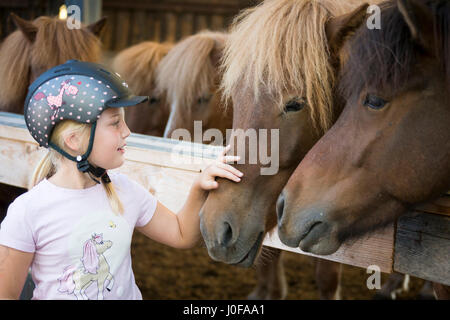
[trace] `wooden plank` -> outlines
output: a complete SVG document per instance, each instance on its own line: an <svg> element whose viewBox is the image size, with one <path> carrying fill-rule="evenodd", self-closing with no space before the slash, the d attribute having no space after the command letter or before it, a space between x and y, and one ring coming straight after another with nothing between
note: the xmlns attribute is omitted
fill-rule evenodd
<svg viewBox="0 0 450 320"><path fill-rule="evenodd" d="M450 217L415 212L411 212L406 215L401 217L398 221L395 245L394 270L401 273L409 274L413 276L447 285L450 285Z"/></svg>
<svg viewBox="0 0 450 320"><path fill-rule="evenodd" d="M131 20L131 15L130 11L119 11L117 14L117 24L118 24L115 29L116 33L116 38L114 50L120 50L124 49L130 45L129 40L130 40Z"/></svg>
<svg viewBox="0 0 450 320"><path fill-rule="evenodd" d="M429 203L427 203L421 206L416 207L416 210L431 213L450 216L450 194L447 192L446 194L434 201Z"/></svg>
<svg viewBox="0 0 450 320"><path fill-rule="evenodd" d="M203 15L196 15L195 18L195 32L197 32L208 29L208 23L207 16Z"/></svg>
<svg viewBox="0 0 450 320"><path fill-rule="evenodd" d="M219 146L212 146L175 140L161 138L132 133L127 140L127 151L125 155L126 159L131 161L144 163L148 165L177 168L181 170L198 172L216 158L223 148ZM31 136L26 128L22 115L18 115L2 112L0 112L0 136L5 147L16 141L17 147L16 154L26 157L30 152L19 146L24 144L34 146L37 148L37 144ZM8 147L9 154L13 154L12 147ZM5 155L8 152L4 150Z"/></svg>
<svg viewBox="0 0 450 320"><path fill-rule="evenodd" d="M211 29L217 31L223 31L225 28L224 21L224 17L220 15L212 15L211 20Z"/></svg>
<svg viewBox="0 0 450 320"><path fill-rule="evenodd" d="M177 17L178 16L173 13L166 13L165 16L165 24L166 28L165 41L170 42L175 42L177 39L176 35L177 27Z"/></svg>
<svg viewBox="0 0 450 320"><path fill-rule="evenodd" d="M113 48L113 43L114 27L113 29L114 21L114 11L110 10L106 10L103 12L103 16L107 17L107 20L103 31L100 38L104 48L108 50Z"/></svg>
<svg viewBox="0 0 450 320"><path fill-rule="evenodd" d="M130 2L125 2L121 0L109 0L103 2L103 8L118 10L148 10L155 11L159 13L168 11L180 13L187 12L206 14L214 13L218 15L235 14L243 8L252 5L256 5L258 1L251 3L231 3L228 1L222 1L213 3L209 0L203 3L196 1L190 3L186 1L170 1L170 3L163 1L154 1L150 2L148 1L140 2L136 1Z"/></svg>
<svg viewBox="0 0 450 320"><path fill-rule="evenodd" d="M183 14L180 19L181 20L180 27L180 37L183 38L184 38L194 33L194 18L193 14Z"/></svg>
<svg viewBox="0 0 450 320"><path fill-rule="evenodd" d="M393 260L393 250L395 229L393 223L382 230L365 237L358 239L349 241L345 243L333 254L324 256L317 255L305 252L298 248L292 248L284 245L281 241L278 236L277 230L274 231L272 235L267 235L263 244L273 247L288 251L333 261L342 263L363 268L366 268L371 265L375 265L379 267L381 272L390 273L392 272Z"/></svg>
<svg viewBox="0 0 450 320"><path fill-rule="evenodd" d="M132 11L131 14L132 14L131 23L131 41L129 41L130 45L133 45L149 39L149 25L146 16L146 12L144 11Z"/></svg>

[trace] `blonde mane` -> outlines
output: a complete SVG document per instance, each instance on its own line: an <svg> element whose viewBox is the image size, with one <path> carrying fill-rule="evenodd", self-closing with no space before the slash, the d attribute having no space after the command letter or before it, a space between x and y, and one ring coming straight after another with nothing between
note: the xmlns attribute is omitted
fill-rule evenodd
<svg viewBox="0 0 450 320"><path fill-rule="evenodd" d="M214 55L218 48L221 53L227 37L226 33L216 32L205 31L188 37L174 46L158 66L157 77L157 91L166 93L167 100L170 105L176 100L180 105L188 107L197 99L202 96L211 92L211 87L219 84L218 67L214 62Z"/></svg>
<svg viewBox="0 0 450 320"><path fill-rule="evenodd" d="M127 82L134 93L138 95L150 95L150 93L155 87L156 70L158 65L163 58L169 51L172 48L173 44L165 43L160 43L149 41L145 41L121 51L114 59L113 64L113 69L121 75Z"/></svg>
<svg viewBox="0 0 450 320"><path fill-rule="evenodd" d="M17 111L13 109L23 108L23 104L30 81L31 70L39 70L44 71L52 67L63 63L71 59L76 59L84 61L98 61L100 57L101 44L99 39L95 35L85 28L69 30L66 25L66 21L44 16L35 19L33 23L37 28L36 38L32 43L26 38L20 30L16 30L5 39L0 47L0 77L3 81L0 87L0 109L4 111Z"/></svg>
<svg viewBox="0 0 450 320"><path fill-rule="evenodd" d="M332 119L332 109L334 78L334 70L330 63L330 56L325 28L326 22L332 17L340 15L350 11L355 5L354 1L332 0L267 0L257 6L244 11L236 17L232 25L230 34L222 61L223 79L221 85L226 100L230 100L232 92L238 88L245 88L253 93L256 101L260 98L261 92L265 92L273 96L281 110L283 108L285 95L295 93L307 101L314 126L320 130L325 130L330 127Z"/></svg>

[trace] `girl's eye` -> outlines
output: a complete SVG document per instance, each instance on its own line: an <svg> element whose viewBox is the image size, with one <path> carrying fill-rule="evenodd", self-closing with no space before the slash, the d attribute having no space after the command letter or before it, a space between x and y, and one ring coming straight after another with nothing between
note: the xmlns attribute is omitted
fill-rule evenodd
<svg viewBox="0 0 450 320"><path fill-rule="evenodd" d="M294 98L287 103L284 108L284 112L296 112L302 110L306 105L306 103L304 99Z"/></svg>
<svg viewBox="0 0 450 320"><path fill-rule="evenodd" d="M367 94L364 101L364 106L368 107L375 110L379 110L386 106L387 101L375 95L371 94Z"/></svg>

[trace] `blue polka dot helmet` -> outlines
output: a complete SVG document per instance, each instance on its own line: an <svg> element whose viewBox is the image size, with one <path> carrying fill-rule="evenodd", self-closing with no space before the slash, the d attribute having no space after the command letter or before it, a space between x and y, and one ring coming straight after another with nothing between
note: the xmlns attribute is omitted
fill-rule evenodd
<svg viewBox="0 0 450 320"><path fill-rule="evenodd" d="M111 71L99 64L74 60L70 60L65 63L52 68L41 75L30 85L24 107L24 116L27 127L30 133L40 146L47 148L51 147L70 159L78 163L78 168L84 172L89 171L97 176L104 173L104 169L98 171L86 161L92 149L97 119L106 108L116 108L136 105L147 100L148 96L136 96L128 89L128 85L118 74ZM74 157L68 154L50 141L51 134L55 126L63 120L73 120L81 123L92 124L91 135L88 150L85 154Z"/></svg>

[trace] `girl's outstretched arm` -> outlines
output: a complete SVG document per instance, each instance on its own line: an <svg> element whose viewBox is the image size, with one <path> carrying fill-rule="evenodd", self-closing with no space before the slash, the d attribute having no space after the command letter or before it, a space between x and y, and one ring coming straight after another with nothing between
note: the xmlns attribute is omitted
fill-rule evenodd
<svg viewBox="0 0 450 320"><path fill-rule="evenodd" d="M199 212L205 201L209 190L215 189L219 187L216 177L227 178L238 183L243 174L227 163L238 161L239 157L225 155L231 147L227 146L217 160L202 171L198 178L194 182L191 188L187 200L177 215L159 202L158 203L155 213L149 223L144 226L136 229L150 238L161 243L177 248L191 248L197 243L200 237L200 225Z"/></svg>

